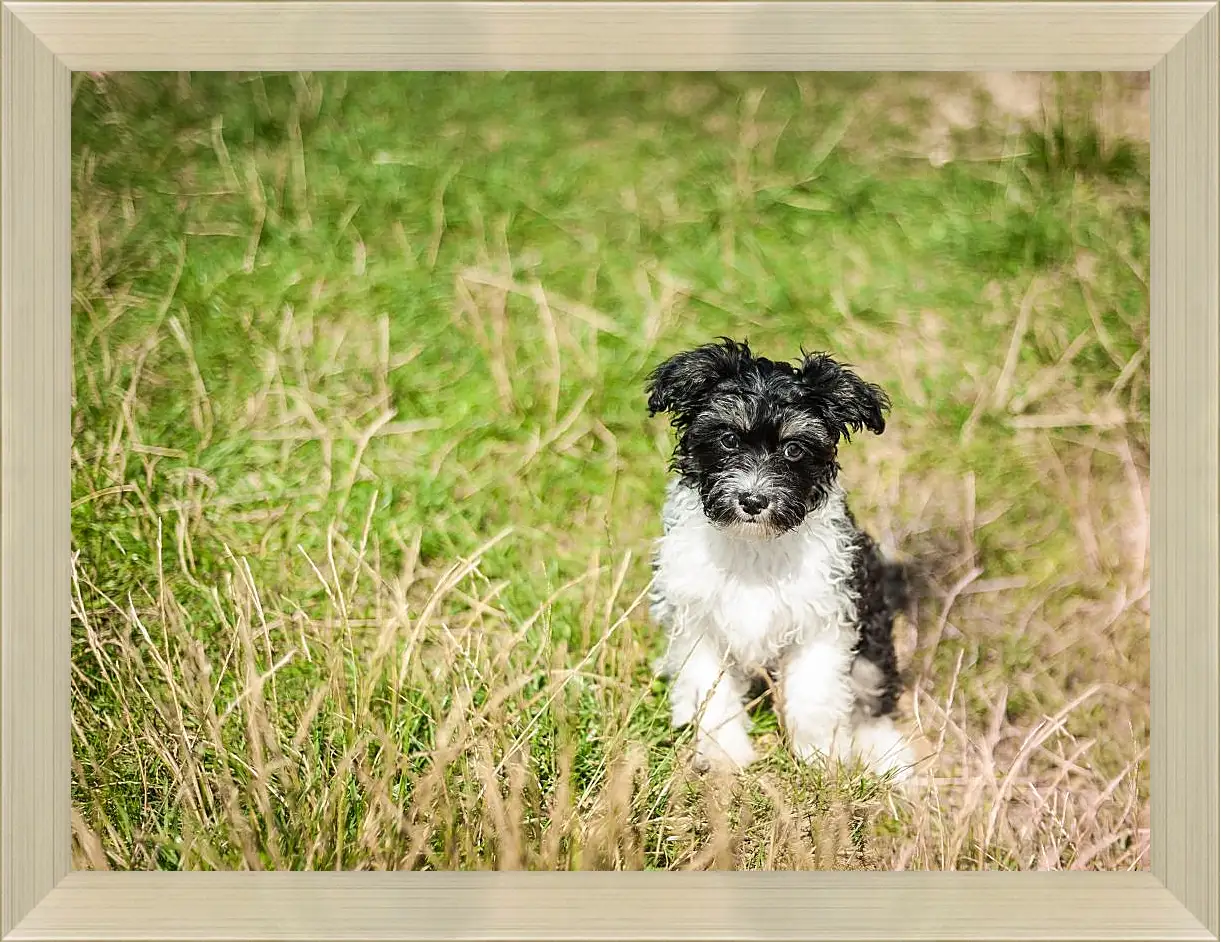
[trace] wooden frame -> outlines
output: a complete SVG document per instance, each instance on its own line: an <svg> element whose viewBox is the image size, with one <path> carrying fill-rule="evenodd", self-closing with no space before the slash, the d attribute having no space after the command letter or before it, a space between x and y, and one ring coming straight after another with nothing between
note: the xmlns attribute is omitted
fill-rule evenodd
<svg viewBox="0 0 1221 942"><path fill-rule="evenodd" d="M1219 930L1219 579L1219 146L1219 22L1217 2L865 3L662 3L0 2L3 41L0 191L0 938L8 939L835 939L1217 939ZM601 874L73 873L69 855L70 101L70 70L289 69L1151 70L1152 364L1152 872L1122 874Z"/></svg>

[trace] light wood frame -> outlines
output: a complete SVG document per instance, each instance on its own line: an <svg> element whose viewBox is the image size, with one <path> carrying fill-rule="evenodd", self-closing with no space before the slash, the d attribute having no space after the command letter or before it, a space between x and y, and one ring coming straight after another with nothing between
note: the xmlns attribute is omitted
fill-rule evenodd
<svg viewBox="0 0 1221 942"><path fill-rule="evenodd" d="M0 2L2 36L0 174L0 939L450 940L971 939L1217 939L1219 929L1219 504L1219 14L1217 2L863 3L660 3ZM70 870L69 595L70 553L70 70L87 70L435 69L628 70L1147 70L1151 71L1152 579L1151 872L1119 874L647 874L92 873Z"/></svg>

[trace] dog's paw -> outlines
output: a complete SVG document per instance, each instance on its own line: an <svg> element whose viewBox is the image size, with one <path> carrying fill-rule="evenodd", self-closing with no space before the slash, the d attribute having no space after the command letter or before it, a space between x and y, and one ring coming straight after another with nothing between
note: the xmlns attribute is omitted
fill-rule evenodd
<svg viewBox="0 0 1221 942"><path fill-rule="evenodd" d="M889 717L876 717L859 724L853 731L853 753L877 775L887 777L895 784L903 784L911 780L917 761L915 753L901 731Z"/></svg>
<svg viewBox="0 0 1221 942"><path fill-rule="evenodd" d="M756 760L757 754L748 732L744 729L732 726L719 729L714 734L701 733L697 738L693 764L698 771L705 771L720 769L737 772L743 770Z"/></svg>
<svg viewBox="0 0 1221 942"><path fill-rule="evenodd" d="M820 735L800 735L792 738L791 747L793 754L799 761L808 763L825 762L838 759L842 760L848 756L850 743L847 736L837 731Z"/></svg>

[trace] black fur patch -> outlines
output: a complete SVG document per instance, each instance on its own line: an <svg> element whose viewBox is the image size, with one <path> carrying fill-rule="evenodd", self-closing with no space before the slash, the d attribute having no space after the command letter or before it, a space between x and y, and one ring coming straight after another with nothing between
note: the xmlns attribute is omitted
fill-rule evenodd
<svg viewBox="0 0 1221 942"><path fill-rule="evenodd" d="M879 716L893 712L903 688L893 637L893 627L896 616L907 608L909 588L905 570L901 564L885 559L873 539L857 527L857 540L851 588L857 599L859 634L855 649L856 660L862 660L876 669L878 681L873 691L857 691L858 704L868 715ZM854 663L854 672L859 667Z"/></svg>

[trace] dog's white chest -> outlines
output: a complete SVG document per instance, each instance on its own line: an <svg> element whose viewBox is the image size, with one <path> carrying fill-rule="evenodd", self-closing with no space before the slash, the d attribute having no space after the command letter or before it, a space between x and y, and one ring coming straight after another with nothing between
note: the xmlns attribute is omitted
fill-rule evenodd
<svg viewBox="0 0 1221 942"><path fill-rule="evenodd" d="M833 512L813 515L797 529L774 539L750 540L725 534L709 525L701 512L682 514L659 544L657 563L658 592L679 630L690 630L715 636L740 663L762 665L772 661L797 640L845 626L844 583L850 572L850 548Z"/></svg>

